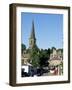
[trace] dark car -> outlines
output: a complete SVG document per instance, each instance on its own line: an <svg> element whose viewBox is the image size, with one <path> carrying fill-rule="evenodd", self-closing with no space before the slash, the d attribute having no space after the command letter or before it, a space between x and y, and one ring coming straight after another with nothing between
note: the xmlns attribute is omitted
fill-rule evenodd
<svg viewBox="0 0 72 90"><path fill-rule="evenodd" d="M25 72L24 73L24 69L22 69L21 74L22 77L29 77L30 76L29 73Z"/></svg>
<svg viewBox="0 0 72 90"><path fill-rule="evenodd" d="M47 69L46 69L41 68L37 69L37 76L41 76L45 73L49 72L49 70Z"/></svg>
<svg viewBox="0 0 72 90"><path fill-rule="evenodd" d="M37 69L37 76L41 76L44 72L45 71L41 68L39 69Z"/></svg>

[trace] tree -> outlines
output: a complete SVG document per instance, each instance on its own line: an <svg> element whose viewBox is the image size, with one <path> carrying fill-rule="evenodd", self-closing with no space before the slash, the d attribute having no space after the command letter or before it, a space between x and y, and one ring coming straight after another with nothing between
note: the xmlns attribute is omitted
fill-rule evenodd
<svg viewBox="0 0 72 90"><path fill-rule="evenodd" d="M52 49L57 49L54 47L52 47Z"/></svg>
<svg viewBox="0 0 72 90"><path fill-rule="evenodd" d="M33 67L39 67L39 50L37 46L36 46L31 49L29 49L30 57L30 63L31 63Z"/></svg>
<svg viewBox="0 0 72 90"><path fill-rule="evenodd" d="M57 50L55 49L57 48L53 47L50 49L50 53L54 52L53 51L53 49Z"/></svg>
<svg viewBox="0 0 72 90"><path fill-rule="evenodd" d="M39 61L40 67L43 67L48 66L48 58L49 58L48 54L48 50L46 48L45 50L41 49L39 56L40 62Z"/></svg>
<svg viewBox="0 0 72 90"><path fill-rule="evenodd" d="M38 53L34 54L33 53L31 60L32 62L30 63L34 66L32 67L39 67L39 56L36 54Z"/></svg>
<svg viewBox="0 0 72 90"><path fill-rule="evenodd" d="M49 47L47 51L48 57L49 59L50 57L50 53L51 51Z"/></svg>
<svg viewBox="0 0 72 90"><path fill-rule="evenodd" d="M21 52L23 53L24 50L26 50L26 46L23 44L21 44Z"/></svg>

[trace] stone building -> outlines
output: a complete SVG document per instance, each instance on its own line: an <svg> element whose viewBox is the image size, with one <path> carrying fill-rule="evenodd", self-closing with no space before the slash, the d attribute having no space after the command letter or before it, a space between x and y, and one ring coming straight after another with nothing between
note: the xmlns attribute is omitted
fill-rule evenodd
<svg viewBox="0 0 72 90"><path fill-rule="evenodd" d="M63 54L61 50L62 49L55 50L57 49L53 49L53 51L50 55L50 60L54 58L59 58L57 59L62 60L63 58Z"/></svg>
<svg viewBox="0 0 72 90"><path fill-rule="evenodd" d="M21 65L27 65L29 61L30 57L30 56L25 50L21 56Z"/></svg>
<svg viewBox="0 0 72 90"><path fill-rule="evenodd" d="M57 49L53 49L53 51L50 56L50 60L47 62L49 62L49 66L50 68L54 68L54 71L57 70L57 74L60 75L63 73L63 51L62 53L61 49L55 50Z"/></svg>

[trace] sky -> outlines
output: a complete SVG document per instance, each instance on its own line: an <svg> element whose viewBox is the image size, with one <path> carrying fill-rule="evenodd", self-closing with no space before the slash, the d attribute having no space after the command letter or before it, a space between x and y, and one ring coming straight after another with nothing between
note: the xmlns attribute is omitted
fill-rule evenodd
<svg viewBox="0 0 72 90"><path fill-rule="evenodd" d="M32 13L22 12L21 15L21 43L25 44L28 49L29 45L29 38L31 33L32 27L32 21L34 21L35 32L36 42L37 46L41 49L46 49L54 47L59 48L63 48L63 15L61 14L50 14L36 13Z"/></svg>

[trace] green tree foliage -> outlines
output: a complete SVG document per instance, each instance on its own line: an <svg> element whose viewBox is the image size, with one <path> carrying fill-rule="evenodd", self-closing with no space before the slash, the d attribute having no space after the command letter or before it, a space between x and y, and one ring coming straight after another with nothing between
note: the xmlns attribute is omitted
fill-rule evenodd
<svg viewBox="0 0 72 90"><path fill-rule="evenodd" d="M50 54L51 53L54 51L52 50L57 48L54 47L53 46L50 50Z"/></svg>
<svg viewBox="0 0 72 90"><path fill-rule="evenodd" d="M21 52L23 53L24 50L26 50L26 46L23 44L21 44Z"/></svg>
<svg viewBox="0 0 72 90"><path fill-rule="evenodd" d="M34 67L39 67L39 57L37 53L38 52L34 52L34 50L31 56L31 63L33 66Z"/></svg>
<svg viewBox="0 0 72 90"><path fill-rule="evenodd" d="M51 51L49 47L47 51L48 57L49 59L50 57L50 53Z"/></svg>
<svg viewBox="0 0 72 90"><path fill-rule="evenodd" d="M35 48L29 49L30 57L30 62L33 66L34 67L39 67L39 50L37 46L33 47Z"/></svg>
<svg viewBox="0 0 72 90"><path fill-rule="evenodd" d="M42 48L41 50L37 47L32 48L30 51L29 49L30 57L30 63L35 67L41 67L48 66L48 60L50 56L50 48L48 49L43 50Z"/></svg>
<svg viewBox="0 0 72 90"><path fill-rule="evenodd" d="M48 66L48 60L50 56L50 49L46 50L48 49L43 50L42 48L39 55L40 62L38 63L40 63L40 67L43 67Z"/></svg>

